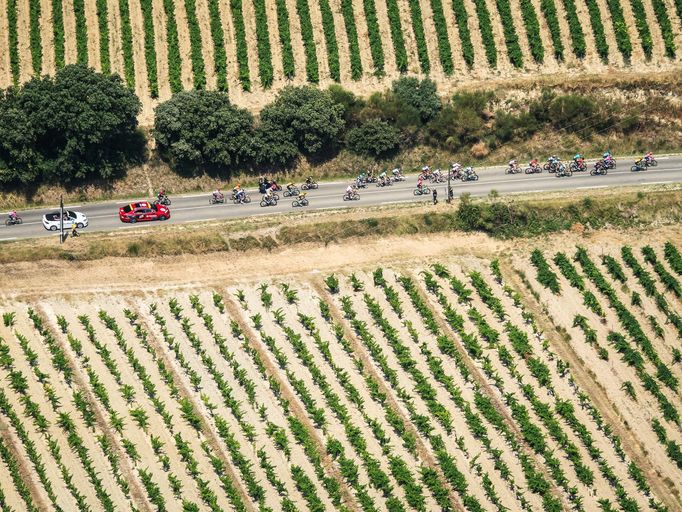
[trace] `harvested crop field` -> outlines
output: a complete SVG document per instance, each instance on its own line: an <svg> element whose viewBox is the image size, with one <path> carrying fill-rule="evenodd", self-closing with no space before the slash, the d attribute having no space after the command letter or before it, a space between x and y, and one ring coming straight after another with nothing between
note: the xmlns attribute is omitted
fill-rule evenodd
<svg viewBox="0 0 682 512"><path fill-rule="evenodd" d="M297 246L284 250L143 260L122 258L87 262L18 263L6 273L0 292L0 378L7 383L0 392L0 505L10 510L351 510L681 510L682 428L680 422L682 246L679 226L652 232L581 232L516 242L493 241L481 235L454 234Z"/></svg>

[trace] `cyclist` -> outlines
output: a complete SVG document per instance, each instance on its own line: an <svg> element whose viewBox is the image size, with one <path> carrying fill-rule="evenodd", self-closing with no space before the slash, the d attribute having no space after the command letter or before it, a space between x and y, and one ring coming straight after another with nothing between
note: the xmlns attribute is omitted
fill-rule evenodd
<svg viewBox="0 0 682 512"><path fill-rule="evenodd" d="M16 210L13 210L8 213L8 217L11 222L15 222L18 218L18 214L17 214Z"/></svg>
<svg viewBox="0 0 682 512"><path fill-rule="evenodd" d="M519 168L518 163L516 159L511 159L508 164L509 166L510 172L515 173L519 171Z"/></svg>

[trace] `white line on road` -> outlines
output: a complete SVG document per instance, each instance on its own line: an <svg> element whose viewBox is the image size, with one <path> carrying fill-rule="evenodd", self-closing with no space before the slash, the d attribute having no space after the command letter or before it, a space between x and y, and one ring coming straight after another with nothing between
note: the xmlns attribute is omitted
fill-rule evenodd
<svg viewBox="0 0 682 512"><path fill-rule="evenodd" d="M15 240L19 238L17 237L7 237L5 238L0 238L0 240L5 241Z"/></svg>
<svg viewBox="0 0 682 512"><path fill-rule="evenodd" d="M595 189L608 188L608 185L601 185L597 186L590 186L576 187L575 190L591 189Z"/></svg>

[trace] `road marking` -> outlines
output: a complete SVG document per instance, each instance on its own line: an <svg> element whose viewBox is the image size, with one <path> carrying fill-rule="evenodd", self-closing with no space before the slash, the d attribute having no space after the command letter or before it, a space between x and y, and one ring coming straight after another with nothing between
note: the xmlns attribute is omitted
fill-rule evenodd
<svg viewBox="0 0 682 512"><path fill-rule="evenodd" d="M576 187L575 190L592 189L608 188L608 185L600 185L598 186L590 186Z"/></svg>
<svg viewBox="0 0 682 512"><path fill-rule="evenodd" d="M667 184L674 183L677 181L673 180L671 181L660 181L644 183L645 184L651 185L660 184Z"/></svg>
<svg viewBox="0 0 682 512"><path fill-rule="evenodd" d="M8 237L4 238L1 238L0 240L3 241L7 241L14 240L18 239L18 237Z"/></svg>

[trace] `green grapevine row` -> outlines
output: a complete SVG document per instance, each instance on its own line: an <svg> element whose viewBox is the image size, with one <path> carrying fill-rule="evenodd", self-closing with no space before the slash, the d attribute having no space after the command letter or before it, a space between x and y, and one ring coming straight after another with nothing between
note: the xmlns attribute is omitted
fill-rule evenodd
<svg viewBox="0 0 682 512"><path fill-rule="evenodd" d="M318 0L322 18L322 25L325 38L330 76L335 81L340 81L340 73L339 52L338 43L336 37L333 15L331 8L329 4L329 0Z"/></svg>
<svg viewBox="0 0 682 512"><path fill-rule="evenodd" d="M277 17L278 25L279 38L282 51L282 57L283 73L286 78L293 78L295 73L295 66L292 47L289 20L289 15L285 0L276 0Z"/></svg>
<svg viewBox="0 0 682 512"><path fill-rule="evenodd" d="M306 74L308 82L319 83L319 71L316 53L316 47L313 34L313 29L310 14L310 9L308 0L296 0L296 5L297 11L300 21L301 31L306 59Z"/></svg>
<svg viewBox="0 0 682 512"><path fill-rule="evenodd" d="M514 17L511 8L509 0L496 0L497 9L501 19L507 51L510 61L514 67L520 68L523 64L523 58L516 31L513 21Z"/></svg>
<svg viewBox="0 0 682 512"><path fill-rule="evenodd" d="M652 0L655 14L661 30L666 54L670 58L674 58L676 54L676 46L674 40L674 35L670 19L668 15L667 8L663 0Z"/></svg>
<svg viewBox="0 0 682 512"><path fill-rule="evenodd" d="M448 37L447 26L443 9L442 0L431 0L431 6L433 15L433 19L438 39L439 56L441 64L446 75L450 75L453 73L454 69L451 46Z"/></svg>
<svg viewBox="0 0 682 512"><path fill-rule="evenodd" d="M676 247L669 241L665 243L664 250L664 255L671 267L677 274L682 275L682 256Z"/></svg>
<svg viewBox="0 0 682 512"><path fill-rule="evenodd" d="M367 25L370 48L374 69L374 73L378 76L383 75L384 71L385 60L377 14L375 0L363 0L363 8ZM343 4L352 4L352 0L343 0Z"/></svg>
<svg viewBox="0 0 682 512"><path fill-rule="evenodd" d="M242 0L230 0L230 6L235 33L235 40L238 66L239 70L239 80L244 90L251 91L251 82L248 61L248 54L246 38L246 33L243 15Z"/></svg>
<svg viewBox="0 0 682 512"><path fill-rule="evenodd" d="M575 0L563 0L564 8L566 12L566 19L568 24L574 55L580 59L584 58L586 55L586 44L581 22L578 16L575 3Z"/></svg>
<svg viewBox="0 0 682 512"><path fill-rule="evenodd" d="M206 86L206 82L205 67L202 52L202 39L196 12L196 0L184 0L190 39L191 50L190 51L193 75L194 77L194 88L198 90L203 90Z"/></svg>
<svg viewBox="0 0 682 512"><path fill-rule="evenodd" d="M469 16L465 6L463 0L452 0L452 5L456 20L464 60L469 67L472 67L474 62L474 52L469 28L467 22Z"/></svg>
<svg viewBox="0 0 682 512"><path fill-rule="evenodd" d="M164 10L166 18L166 27L168 54L169 78L171 92L175 93L179 92L183 89L181 77L181 57L179 47L177 24L175 17L175 5L174 0L163 0Z"/></svg>
<svg viewBox="0 0 682 512"><path fill-rule="evenodd" d="M407 52L405 45L397 0L386 0L387 10L391 32L391 36L393 44L397 69L402 73L406 72L408 68ZM372 0L365 0L365 6L367 2Z"/></svg>
<svg viewBox="0 0 682 512"><path fill-rule="evenodd" d="M606 0L611 14L611 19L614 30L617 45L626 62L629 62L632 52L632 45L629 36L620 0Z"/></svg>
<svg viewBox="0 0 682 512"><path fill-rule="evenodd" d="M648 22L646 18L646 14L642 0L630 0L636 27L638 31L643 52L646 58L650 59L652 55L653 43L651 34Z"/></svg>
<svg viewBox="0 0 682 512"><path fill-rule="evenodd" d="M257 43L259 63L259 75L261 85L265 88L269 88L272 84L274 76L272 62L272 57L268 30L265 0L253 0L255 12Z"/></svg>
<svg viewBox="0 0 682 512"><path fill-rule="evenodd" d="M539 249L532 250L531 259L531 263L537 268L537 276L538 282L555 294L559 294L560 290L560 285L556 275L549 266L542 253Z"/></svg>
<svg viewBox="0 0 682 512"><path fill-rule="evenodd" d="M135 73L133 57L133 39L128 0L119 0L119 10L121 21L121 32L124 63L124 76L128 87L133 88L135 87ZM84 44L88 44L86 40ZM87 61L87 54L86 56L86 63Z"/></svg>
<svg viewBox="0 0 682 512"><path fill-rule="evenodd" d="M479 28L485 50L487 60L491 68L497 67L497 51L489 12L485 0L474 0L475 5L479 22Z"/></svg>
<svg viewBox="0 0 682 512"><path fill-rule="evenodd" d="M430 71L430 62L423 23L421 8L419 0L408 0L410 11L413 31L415 38L417 49L418 58L420 62L421 72L428 75Z"/></svg>
<svg viewBox="0 0 682 512"><path fill-rule="evenodd" d="M351 71L351 78L358 81L362 75L362 64L360 56L357 28L356 26L352 0L341 0L341 9L344 21L345 28L349 46L349 55ZM370 32L370 44L373 44L372 37L378 34ZM381 45L380 37L379 39L379 45ZM368 18L367 13L365 18Z"/></svg>
<svg viewBox="0 0 682 512"><path fill-rule="evenodd" d="M85 9L84 0L73 0L73 4L76 28L76 38L77 60L78 64L88 65L87 31L87 21L85 15Z"/></svg>
<svg viewBox="0 0 682 512"><path fill-rule="evenodd" d="M544 59L544 49L540 33L540 26L537 14L531 0L520 0L522 12L522 16L526 27L528 41L531 54L536 63L542 63Z"/></svg>
<svg viewBox="0 0 682 512"><path fill-rule="evenodd" d="M682 287L675 277L669 273L658 259L653 249L649 246L642 247L642 252L646 261L651 264L667 290L673 292L678 299L682 299Z"/></svg>
<svg viewBox="0 0 682 512"><path fill-rule="evenodd" d="M224 32L222 26L222 21L220 15L219 0L208 0L208 5L210 20L210 27L214 50L214 68L216 75L216 81L217 91L228 91L227 76L227 62L224 39Z"/></svg>
<svg viewBox="0 0 682 512"><path fill-rule="evenodd" d="M153 13L152 0L140 0L143 17L144 34L145 56L147 71L149 90L152 98L158 98L158 81L156 55L155 42L155 36L153 20Z"/></svg>
<svg viewBox="0 0 682 512"><path fill-rule="evenodd" d="M30 44L33 70L35 75L40 75L42 71L42 45L40 29L41 6L39 0L29 0L29 12L30 34Z"/></svg>
<svg viewBox="0 0 682 512"><path fill-rule="evenodd" d="M18 50L18 38L17 15L17 0L7 0L7 13L9 29L8 33L9 41L10 64L12 75L14 85L18 85L20 76L20 62Z"/></svg>
<svg viewBox="0 0 682 512"><path fill-rule="evenodd" d="M564 47L561 35L556 6L554 0L541 0L541 8L548 26L554 49L554 56L559 61L564 61Z"/></svg>
<svg viewBox="0 0 682 512"><path fill-rule="evenodd" d="M54 40L55 64L57 69L63 68L65 64L64 35L63 12L62 0L52 0L52 19ZM12 55L12 48L10 43L10 58ZM13 2L16 4L13 0L9 0L8 5ZM11 36L11 25L10 23L10 38Z"/></svg>
<svg viewBox="0 0 682 512"><path fill-rule="evenodd" d="M109 34L108 11L107 0L96 0L96 12L98 20L99 36L100 63L102 72L105 74L109 74L111 70L109 48Z"/></svg>
<svg viewBox="0 0 682 512"><path fill-rule="evenodd" d="M602 22L602 16L596 0L585 0L589 12L591 24L596 44L597 53L601 59L605 62L608 60L608 56L609 48L606 40L603 23Z"/></svg>

